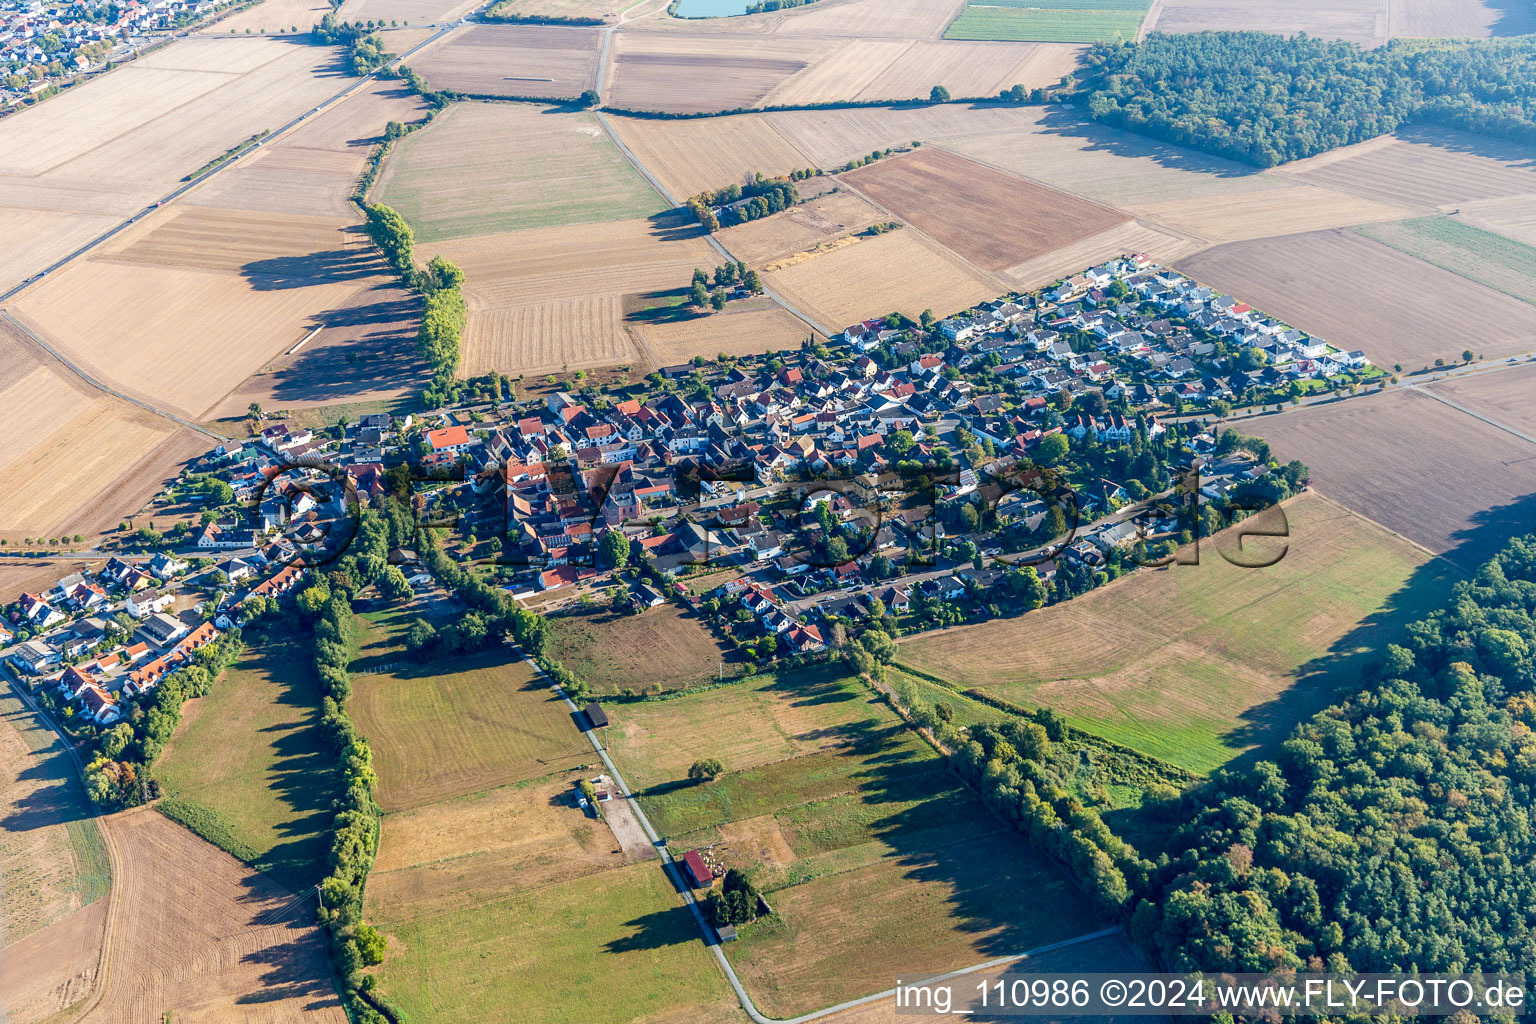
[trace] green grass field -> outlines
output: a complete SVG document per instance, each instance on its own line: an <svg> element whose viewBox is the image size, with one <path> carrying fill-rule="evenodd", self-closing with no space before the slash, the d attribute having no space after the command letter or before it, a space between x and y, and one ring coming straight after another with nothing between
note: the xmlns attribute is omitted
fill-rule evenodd
<svg viewBox="0 0 1536 1024"><path fill-rule="evenodd" d="M1498 234L1482 230L1450 217L1433 216L1416 219L1359 226L1355 230L1370 238L1468 279L1532 304L1536 304L1536 248Z"/></svg>
<svg viewBox="0 0 1536 1024"><path fill-rule="evenodd" d="M371 199L395 207L413 228L418 244L527 229L644 218L664 211L668 206L612 144L589 112L555 113L529 103L456 103L429 126L402 139L391 155Z"/></svg>
<svg viewBox="0 0 1536 1024"><path fill-rule="evenodd" d="M1119 7L1124 0L1113 0L1094 8L1086 9L1075 6L1044 9L1048 4L1036 3L1027 8L1011 6L967 6L943 34L947 39L1083 43L1105 40L1135 40L1147 5Z"/></svg>
<svg viewBox="0 0 1536 1024"><path fill-rule="evenodd" d="M334 752L319 722L321 694L304 644L290 639L260 639L252 635L244 653L207 695L185 705L185 718L154 770L168 798L167 814L296 891L313 884L325 873L333 815L331 804L340 791L341 777Z"/></svg>
<svg viewBox="0 0 1536 1024"><path fill-rule="evenodd" d="M609 746L622 771L647 786L639 801L675 853L707 846L724 864L747 871L775 908L776 918L746 927L727 951L765 1013L792 1016L889 987L895 974L915 967L939 971L1088 931L1096 924L1083 895L1016 832L985 809L933 751L863 684L821 665L666 701L610 706ZM729 770L710 784L690 784L684 776L692 758L717 757Z"/></svg>
<svg viewBox="0 0 1536 1024"><path fill-rule="evenodd" d="M733 1024L745 1018L700 937L697 926L656 861L648 861L497 900L407 921L391 921L381 907L379 923L391 940L390 956L379 969L380 987L414 1020L446 1024L478 1024L490 1020L516 1021L520 1024L614 1024L639 1020L680 1024Z"/></svg>
<svg viewBox="0 0 1536 1024"><path fill-rule="evenodd" d="M56 734L41 722L0 680L0 729L7 734L0 741L0 830L0 914L0 944L14 942L107 895L111 882L110 860L94 816L95 810L80 783L76 768Z"/></svg>
<svg viewBox="0 0 1536 1024"><path fill-rule="evenodd" d="M685 612L670 602L636 615L605 610L557 615L549 619L552 633L548 655L589 683L594 693L603 694L671 691L715 682L726 654L696 615Z"/></svg>
<svg viewBox="0 0 1536 1024"><path fill-rule="evenodd" d="M348 709L371 745L379 778L378 802L387 810L397 810L546 775L594 759L591 747L576 728L564 703L538 681L529 667L502 648L467 657L440 658L428 664L417 663L406 654L400 636L410 619L401 612L388 612L358 617L360 654L353 664L353 692Z"/></svg>
<svg viewBox="0 0 1536 1024"><path fill-rule="evenodd" d="M1290 532L1285 557L1266 569L1244 569L1225 563L1211 539L1202 545L1201 564L1158 571L1140 570L1078 599L1015 618L917 636L901 642L899 662L963 688L978 687L1026 707L1051 706L1079 727L1195 772L1207 773L1242 752L1282 741L1296 722L1330 703L1340 683L1356 685L1362 668L1403 625L1419 617L1442 597L1444 581L1430 578L1453 572L1423 551L1314 492L1285 503Z"/></svg>

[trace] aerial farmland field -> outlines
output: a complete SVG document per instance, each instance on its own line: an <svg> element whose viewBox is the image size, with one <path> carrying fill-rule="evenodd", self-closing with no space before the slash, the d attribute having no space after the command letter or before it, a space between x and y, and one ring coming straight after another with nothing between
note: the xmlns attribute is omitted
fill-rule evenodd
<svg viewBox="0 0 1536 1024"><path fill-rule="evenodd" d="M765 282L830 330L897 310L915 319L926 308L941 316L956 313L1005 290L979 270L943 252L911 229L900 229L827 251L802 254L769 265Z"/></svg>
<svg viewBox="0 0 1536 1024"><path fill-rule="evenodd" d="M1088 730L1186 768L1205 773L1254 746L1283 740L1292 724L1331 702L1337 687L1357 678L1362 658L1442 596L1427 580L1401 594L1431 558L1427 552L1350 511L1376 516L1375 510L1328 486L1334 477L1314 465L1314 481L1331 497L1308 493L1283 505L1290 533L1286 555L1268 569L1245 569L1226 563L1210 540L1202 546L1199 565L1138 571L1078 599L1006 621L943 631L902 641L897 661L965 688L976 687L1022 705L1052 708ZM1264 429L1277 452L1310 461L1316 450ZM1090 646L1079 642L1087 634L1097 638Z"/></svg>
<svg viewBox="0 0 1536 1024"><path fill-rule="evenodd" d="M808 338L822 338L812 327L781 308L762 308L750 310L733 311L664 323L636 324L632 328L642 349L656 368L690 361L696 356L713 358L721 353L733 356L743 356L775 351L794 352Z"/></svg>
<svg viewBox="0 0 1536 1024"><path fill-rule="evenodd" d="M1180 32L1253 30L1289 35L1303 31L1315 37L1344 39L1364 45L1379 45L1387 40L1389 7L1398 7L1384 0L1301 0L1165 0L1161 5L1154 5L1154 15L1147 26L1147 31Z"/></svg>
<svg viewBox="0 0 1536 1024"><path fill-rule="evenodd" d="M1135 40L1146 8L1137 0L1130 0L1129 8L1106 9L1085 9L1053 3L1030 7L1005 5L990 0L987 4L970 3L944 34L947 39L1008 40L1071 43L1086 43L1101 40ZM1113 6L1111 0L1106 0L1105 7Z"/></svg>
<svg viewBox="0 0 1536 1024"><path fill-rule="evenodd" d="M428 127L397 144L371 198L396 208L413 227L419 244L528 229L642 218L662 212L666 205L606 138L591 113L546 112L533 104L471 103L456 104Z"/></svg>
<svg viewBox="0 0 1536 1024"><path fill-rule="evenodd" d="M1359 228L1360 233L1408 254L1523 301L1536 304L1536 248L1478 228L1452 218L1432 217L1399 222L1375 224Z"/></svg>
<svg viewBox="0 0 1536 1024"><path fill-rule="evenodd" d="M1426 212L1449 212L1461 204L1480 200L1536 194L1536 169L1531 168L1527 154L1517 146L1454 131L1429 127L1407 130L1286 165L1285 174L1390 204L1407 206Z"/></svg>
<svg viewBox="0 0 1536 1024"><path fill-rule="evenodd" d="M708 846L724 865L748 872L777 910L774 919L753 924L727 952L761 1009L783 1018L881 990L914 956L934 972L1093 930L1095 920L1081 895L1019 835L976 803L934 753L859 684L819 666L662 702L614 707L608 737L616 758L642 786L641 803L674 850ZM711 783L689 785L683 777L690 760L704 755L720 759L727 772Z"/></svg>
<svg viewBox="0 0 1536 1024"><path fill-rule="evenodd" d="M996 271L1124 223L1126 215L930 147L880 161L842 175L842 181L983 269Z"/></svg>
<svg viewBox="0 0 1536 1024"><path fill-rule="evenodd" d="M683 613L669 604L634 615L604 611L568 614L552 617L551 656L591 685L595 693L610 694L626 690L641 693L681 689L715 680L726 654L697 617Z"/></svg>
<svg viewBox="0 0 1536 1024"><path fill-rule="evenodd" d="M478 95L561 98L572 98L596 86L601 35L596 29L510 25L474 25L428 49L420 59L413 59L413 68L436 88Z"/></svg>
<svg viewBox="0 0 1536 1024"><path fill-rule="evenodd" d="M310 659L292 639L252 639L238 661L217 681L210 695L185 704L183 721L155 767L171 808L165 812L297 892L322 878L329 849L330 810L341 789L341 776L332 756L333 748L320 723L320 688Z"/></svg>
<svg viewBox="0 0 1536 1024"><path fill-rule="evenodd" d="M735 110L755 105L791 76L805 68L828 50L827 45L801 37L773 37L755 40L747 47L741 39L716 35L687 36L671 33L619 32L614 49L607 94L613 104L623 109L692 112Z"/></svg>
<svg viewBox="0 0 1536 1024"><path fill-rule="evenodd" d="M1530 495L1536 491L1536 446L1430 397L1439 393L1476 410L1475 391L1485 387L1495 394L1509 385L1490 379L1469 378L1454 385L1472 401L1462 402L1455 392L1404 390L1339 404L1314 407L1265 418L1246 427L1244 431L1265 437L1275 449L1308 463L1314 484L1326 494L1469 571L1479 565L1510 536L1530 530Z"/></svg>
<svg viewBox="0 0 1536 1024"><path fill-rule="evenodd" d="M388 811L412 808L446 798L537 778L585 761L592 753L560 701L551 697L524 662L511 660L507 651L495 651L428 666L409 659L399 635L408 625L401 612L375 619L359 618L361 655L351 668L356 678L349 708L372 745L380 778L379 803ZM416 752L428 748L440 751L437 757L422 759Z"/></svg>
<svg viewBox="0 0 1536 1024"><path fill-rule="evenodd" d="M1455 360L1466 347L1492 358L1529 350L1529 339L1536 330L1536 308L1349 230L1332 230L1225 244L1179 260L1177 267L1203 283L1238 297L1345 350L1361 349L1378 365L1417 369L1438 359Z"/></svg>
<svg viewBox="0 0 1536 1024"><path fill-rule="evenodd" d="M1054 84L1077 64L1078 47L1027 43L938 40L894 40L860 39L843 41L761 99L764 106L851 100L907 100L926 95L934 84L946 86L954 96L992 96L1017 84L1030 89Z"/></svg>
<svg viewBox="0 0 1536 1024"><path fill-rule="evenodd" d="M678 203L703 190L719 188L743 181L746 175L755 172L770 176L815 166L814 162L797 148L762 115L750 114L719 118L673 121L612 117L607 120L612 129Z"/></svg>

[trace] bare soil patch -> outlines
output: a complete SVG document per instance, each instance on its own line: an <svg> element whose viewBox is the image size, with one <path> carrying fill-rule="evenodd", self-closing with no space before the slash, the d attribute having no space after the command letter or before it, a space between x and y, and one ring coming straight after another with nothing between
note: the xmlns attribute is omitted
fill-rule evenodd
<svg viewBox="0 0 1536 1024"><path fill-rule="evenodd" d="M35 1024L53 1017L88 996L97 971L107 904L101 900L85 908L77 910L47 927L0 949L0 989L6 993L5 1004L8 1024Z"/></svg>
<svg viewBox="0 0 1536 1024"><path fill-rule="evenodd" d="M858 191L977 265L994 272L1126 222L1126 215L932 147L879 161L841 176Z"/></svg>
<svg viewBox="0 0 1536 1024"><path fill-rule="evenodd" d="M291 894L158 813L139 809L108 818L122 867L110 952L112 967L101 1002L86 1019L91 1024L141 1024L169 1012L179 1024L213 1024L234 1019L344 1023L347 1019L334 990L324 944L308 904L290 905Z"/></svg>
<svg viewBox="0 0 1536 1024"><path fill-rule="evenodd" d="M1426 389L1525 433L1536 436L1536 405L1531 399L1536 393L1536 365L1527 364L1507 369L1429 384Z"/></svg>
<svg viewBox="0 0 1536 1024"><path fill-rule="evenodd" d="M1346 350L1362 349L1376 364L1416 369L1438 358L1455 360L1466 347L1494 358L1528 350L1536 328L1536 308L1345 229L1226 244L1180 260L1180 270Z"/></svg>
<svg viewBox="0 0 1536 1024"><path fill-rule="evenodd" d="M739 259L753 264L806 250L824 240L853 232L887 218L884 213L850 190L839 189L808 200L779 214L727 228L716 234L721 242Z"/></svg>
<svg viewBox="0 0 1536 1024"><path fill-rule="evenodd" d="M602 34L598 29L480 24L447 38L413 62L414 68L436 88L474 94L568 99L596 86Z"/></svg>
<svg viewBox="0 0 1536 1024"><path fill-rule="evenodd" d="M1392 0L1389 4L1389 23L1392 36L1415 38L1431 37L1484 38L1494 35L1503 36L1536 32L1536 17L1528 6L1515 5L1483 0Z"/></svg>
<svg viewBox="0 0 1536 1024"><path fill-rule="evenodd" d="M1493 553L1510 535L1529 531L1533 513L1531 495L1536 492L1536 447L1419 392L1397 391L1378 396L1312 407L1254 421L1243 430L1269 439L1275 451L1303 460L1311 469L1314 485L1346 505L1435 552L1443 553L1468 570Z"/></svg>
<svg viewBox="0 0 1536 1024"><path fill-rule="evenodd" d="M710 35L688 36L668 33L619 32L613 47L607 97L611 104L628 109L679 112L710 112L751 107L791 76L800 71L827 50L824 45L802 39L761 38L746 46L740 39Z"/></svg>

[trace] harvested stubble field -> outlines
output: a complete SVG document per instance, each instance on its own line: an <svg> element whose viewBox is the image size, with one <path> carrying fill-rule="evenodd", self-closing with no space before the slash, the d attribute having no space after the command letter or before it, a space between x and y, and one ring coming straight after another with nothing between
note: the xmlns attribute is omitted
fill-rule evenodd
<svg viewBox="0 0 1536 1024"><path fill-rule="evenodd" d="M588 682L596 693L611 694L626 690L641 693L682 689L715 681L726 654L696 615L686 614L670 603L634 615L604 611L576 613L551 617L552 632L549 655Z"/></svg>
<svg viewBox="0 0 1536 1024"><path fill-rule="evenodd" d="M1171 263L1203 246L1203 241L1191 237L1149 227L1138 221L1132 221L999 271L999 276L1017 288L1029 290L1045 286L1071 273L1121 255L1143 253L1158 263Z"/></svg>
<svg viewBox="0 0 1536 1024"><path fill-rule="evenodd" d="M641 218L662 212L666 206L603 133L592 113L560 113L527 104L466 102L454 105L426 128L399 142L375 188L373 200L395 207L412 225L418 244L529 229Z"/></svg>
<svg viewBox="0 0 1536 1024"><path fill-rule="evenodd" d="M377 81L327 109L303 125L243 158L238 165L226 169L178 201L194 205L285 214L323 216L353 221L357 214L349 199L373 148L381 139L390 120L405 123L419 120L426 109L422 101L392 81Z"/></svg>
<svg viewBox="0 0 1536 1024"><path fill-rule="evenodd" d="M4 204L0 282L14 285L174 188L183 177L256 132L279 126L341 88L331 69L335 57L328 49L287 44L271 39L187 39L0 122L0 195Z"/></svg>
<svg viewBox="0 0 1536 1024"><path fill-rule="evenodd" d="M1262 190L1243 190L1227 196L1208 196L1135 206L1135 212L1145 219L1216 243L1289 234L1399 219L1411 215L1411 211L1326 188L1286 185L1274 179L1278 187Z"/></svg>
<svg viewBox="0 0 1536 1024"><path fill-rule="evenodd" d="M613 19L624 9L631 6L635 0L505 0L494 9L498 15L557 17L579 17Z"/></svg>
<svg viewBox="0 0 1536 1024"><path fill-rule="evenodd" d="M1338 684L1355 681L1373 654L1405 625L1426 611L1443 595L1424 578L1404 594L1404 587L1429 562L1429 554L1350 511L1349 508L1311 492L1283 505L1289 541L1250 540L1245 547L1271 552L1287 544L1283 559L1264 569L1240 568L1222 559L1219 550L1234 551L1231 536L1220 536L1201 545L1200 565L1140 570L1080 598L1016 618L927 634L902 641L897 661L963 687L977 687L1025 706L1051 707L1087 730L1197 772L1208 772L1253 746L1283 741L1295 722L1330 703ZM1324 486L1332 479L1309 461L1315 449L1262 430L1282 458L1297 457L1314 465L1314 479ZM1326 431L1339 460L1366 467L1369 457L1337 439L1359 436L1350 430Z"/></svg>
<svg viewBox="0 0 1536 1024"><path fill-rule="evenodd" d="M369 878L367 914L403 921L544 887L623 865L625 859L607 825L576 807L571 797L580 773L566 772L530 782L516 784L386 815L382 820L379 853Z"/></svg>
<svg viewBox="0 0 1536 1024"><path fill-rule="evenodd" d="M1146 8L1139 6L1133 10L1062 9L1055 4L1031 8L983 5L971 3L944 33L947 39L980 40L1010 40L1067 43L1089 43L1097 41L1135 41Z"/></svg>
<svg viewBox="0 0 1536 1024"><path fill-rule="evenodd" d="M404 24L421 26L451 22L467 14L478 6L478 0L346 0L337 11L338 20L351 22L364 21L398 21Z"/></svg>
<svg viewBox="0 0 1536 1024"><path fill-rule="evenodd" d="M1466 347L1492 358L1529 350L1536 331L1536 309L1520 301L1350 231L1342 229L1224 244L1182 259L1178 268L1196 279L1347 350L1362 349L1377 365L1401 364L1411 371L1438 358L1455 359Z"/></svg>
<svg viewBox="0 0 1536 1024"><path fill-rule="evenodd" d="M765 274L765 282L785 299L832 330L868 318L898 311L915 319L926 308L942 317L970 307L1005 290L994 280L956 258L943 253L914 230L904 228L811 256Z"/></svg>
<svg viewBox="0 0 1536 1024"><path fill-rule="evenodd" d="M6 1024L33 1024L57 1020L65 1010L76 1005L89 994L99 965L107 907L106 900L98 900L88 907L75 911L47 927L0 949L0 992L5 992Z"/></svg>
<svg viewBox="0 0 1536 1024"><path fill-rule="evenodd" d="M992 133L1033 123L1033 108L995 105L927 105L777 112L760 115L809 158L807 163L830 171L855 158L867 157L874 150L909 146L912 141L930 142L980 133Z"/></svg>
<svg viewBox="0 0 1536 1024"><path fill-rule="evenodd" d="M677 112L712 112L753 106L786 80L826 53L827 45L803 38L764 37L747 44L741 39L715 35L692 36L669 33L619 32L615 37L605 97L610 104L626 109Z"/></svg>
<svg viewBox="0 0 1536 1024"><path fill-rule="evenodd" d="M645 862L408 920L395 920L380 906L377 920L389 939L387 959L377 972L381 989L413 1019L450 1024L479 1024L487 1020L514 1020L528 1024L569 1024L574 1021L637 1022L648 1024L740 1024L742 1011L699 937L697 926L657 862Z"/></svg>
<svg viewBox="0 0 1536 1024"><path fill-rule="evenodd" d="M1309 464L1314 485L1349 507L1470 570L1487 558L1511 535L1530 531L1532 494L1536 491L1536 446L1416 391L1394 391L1381 395L1306 408L1255 421L1243 431L1265 437L1276 451ZM1469 379L1463 386L1475 389L1477 382Z"/></svg>
<svg viewBox="0 0 1536 1024"><path fill-rule="evenodd" d="M434 88L473 94L549 98L571 98L596 87L602 35L598 29L478 24L448 38L428 50L411 64Z"/></svg>
<svg viewBox="0 0 1536 1024"><path fill-rule="evenodd" d="M39 353L6 323L0 326L0 438L0 536L13 543L37 537L94 533L116 524L124 511L136 508L177 472L185 459L206 447L207 439L161 418L87 387L67 369Z"/></svg>
<svg viewBox="0 0 1536 1024"><path fill-rule="evenodd" d="M694 267L713 266L717 259L697 228L674 217L642 220L532 230L438 244L423 253L440 252L465 270L469 319L464 339L461 373L469 376L492 369L511 374L640 362L641 357L624 325L622 296L629 293L673 288L686 284Z"/></svg>
<svg viewBox="0 0 1536 1024"><path fill-rule="evenodd" d="M672 121L614 116L606 122L676 202L680 203L699 192L741 182L754 171L771 176L816 166L815 162L786 138L764 115L751 114L726 117Z"/></svg>
<svg viewBox="0 0 1536 1024"><path fill-rule="evenodd" d="M652 366L661 367L690 361L694 356L712 358L721 353L739 357L769 352L792 351L808 338L825 339L804 322L781 308L762 309L733 312L728 307L726 312L668 323L636 325L633 329Z"/></svg>
<svg viewBox="0 0 1536 1024"><path fill-rule="evenodd" d="M765 106L855 100L905 100L926 95L934 84L945 85L954 96L991 96L1018 83L1028 89L1054 84L1076 65L1079 47L1028 43L858 39L844 41L762 99Z"/></svg>
<svg viewBox="0 0 1536 1024"><path fill-rule="evenodd" d="M292 31L307 32L334 8L327 0L263 0L259 4L220 20L199 32L200 35L227 35L231 33L243 33L248 29L256 33L288 33Z"/></svg>
<svg viewBox="0 0 1536 1024"><path fill-rule="evenodd" d="M1392 223L1376 224L1360 228L1361 233L1393 248L1528 303L1536 303L1536 248L1447 217L1430 217Z"/></svg>
<svg viewBox="0 0 1536 1024"><path fill-rule="evenodd" d="M74 765L55 732L43 725L8 688L0 690L0 891L6 895L0 907L0 948L10 946L106 896L111 879L106 850Z"/></svg>
<svg viewBox="0 0 1536 1024"><path fill-rule="evenodd" d="M1447 212L1465 202L1536 194L1536 167L1527 151L1515 145L1448 130L1428 127L1408 130L1286 165L1284 173L1311 183L1426 212Z"/></svg>
<svg viewBox="0 0 1536 1024"><path fill-rule="evenodd" d="M325 872L332 827L332 801L341 794L341 779L332 745L319 720L322 695L311 660L297 641L253 638L239 660L217 681L210 695L187 702L182 723L154 768L167 797L188 808L190 820L208 823L204 837L240 856L296 892L315 884Z"/></svg>
<svg viewBox="0 0 1536 1024"><path fill-rule="evenodd" d="M403 614L393 613L373 619L359 616L361 655L353 662L354 689L348 708L373 748L380 781L378 801L386 811L401 810L502 785L541 777L591 759L591 749L574 725L564 705L534 675L530 667L501 650L465 657L441 658L429 664L416 663L406 652L400 634L409 626Z"/></svg>
<svg viewBox="0 0 1536 1024"><path fill-rule="evenodd" d="M345 1024L347 1018L334 991L323 939L306 905L291 906L292 894L166 818L145 808L107 818L122 870L109 955L112 967L100 1005L86 1019L92 1024L137 1024L169 1015L179 1023L206 1024L240 1018L270 1024L287 1021Z"/></svg>
<svg viewBox="0 0 1536 1024"><path fill-rule="evenodd" d="M1522 432L1536 436L1536 404L1530 400L1536 392L1536 364L1523 364L1512 368L1438 382L1427 386L1427 390L1464 406L1481 415L1487 416Z"/></svg>
<svg viewBox="0 0 1536 1024"><path fill-rule="evenodd" d="M1421 38L1425 37L1484 38L1494 35L1503 36L1536 33L1536 13L1526 7L1482 0L1393 0L1389 5L1390 34L1394 37Z"/></svg>
<svg viewBox="0 0 1536 1024"><path fill-rule="evenodd" d="M1389 0L1164 0L1153 9L1160 12L1146 27L1148 31L1183 33L1206 31L1259 31L1290 36L1302 31L1314 37L1344 39L1364 45L1380 45L1387 37Z"/></svg>
<svg viewBox="0 0 1536 1024"><path fill-rule="evenodd" d="M995 271L1073 243L1126 222L1126 215L932 147L879 161L843 175L841 179L873 201L983 269Z"/></svg>
<svg viewBox="0 0 1536 1024"><path fill-rule="evenodd" d="M743 868L766 891L778 917L747 928L727 951L761 1009L782 1018L880 990L916 959L935 972L1092 929L1094 920L1081 893L1022 839L985 811L932 751L861 684L825 667L783 673L664 702L612 706L608 740L616 761L642 789L640 799L656 827L676 850L709 845L726 866ZM709 784L690 785L683 778L693 758L720 758L727 772Z"/></svg>
<svg viewBox="0 0 1536 1024"><path fill-rule="evenodd" d="M211 264L239 260L238 250L256 252L264 225L252 225L257 233L226 253L205 252L190 240L181 256L162 263L139 262L132 251L78 261L25 292L14 305L18 316L98 377L137 397L191 418L198 417L266 363L300 341L332 311L343 307L383 268L375 253L356 246L340 233L344 225L334 223L333 242L325 251L291 250L287 255L254 259L241 270L202 269L194 263L201 255Z"/></svg>
<svg viewBox="0 0 1536 1024"><path fill-rule="evenodd" d="M1528 245L1536 246L1536 195L1476 202L1462 206L1457 218L1462 221L1505 236Z"/></svg>
<svg viewBox="0 0 1536 1024"><path fill-rule="evenodd" d="M836 3L821 0L817 4L790 12L774 29L777 34L828 37L927 39L938 38L963 5L964 0L848 0Z"/></svg>

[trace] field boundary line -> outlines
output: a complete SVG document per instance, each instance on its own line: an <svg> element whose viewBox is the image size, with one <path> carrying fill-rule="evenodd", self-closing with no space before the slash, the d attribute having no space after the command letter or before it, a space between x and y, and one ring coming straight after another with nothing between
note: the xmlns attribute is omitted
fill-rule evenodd
<svg viewBox="0 0 1536 1024"><path fill-rule="evenodd" d="M603 111L597 110L593 114L610 140L666 202L674 209L682 205L659 181L614 131ZM786 300L765 284L764 292L779 305L817 332L829 339L842 332L826 327ZM736 261L736 257L711 233L706 233L704 237L708 244L728 260Z"/></svg>
<svg viewBox="0 0 1536 1024"><path fill-rule="evenodd" d="M756 1024L804 1024L853 1008L888 998L897 992L894 988L851 1000L792 1018L773 1018L762 1013L751 998L717 940L713 939L713 929L705 920L698 901L682 876L668 844L662 842L626 781L599 737L590 727L583 727L582 732L609 771L646 835L660 855L662 865L669 879L690 910L701 932L701 937L721 968L743 1008ZM1122 933L1123 929L1117 925L1090 933L1016 953L995 958L928 979L935 982L958 977L1076 945ZM530 656L524 653L524 660L564 701L574 716L581 713L581 709Z"/></svg>
<svg viewBox="0 0 1536 1024"><path fill-rule="evenodd" d="M1430 391L1424 384L1413 384L1407 390L1423 394L1430 398L1473 418L1504 431L1532 445L1536 445L1536 437L1531 436L1490 417L1477 412L1450 399Z"/></svg>
<svg viewBox="0 0 1536 1024"><path fill-rule="evenodd" d="M0 307L0 316L24 334L28 338L90 387L218 441L225 441L229 438L189 419L184 418L129 395L106 384L67 358L59 351L6 309Z"/></svg>

